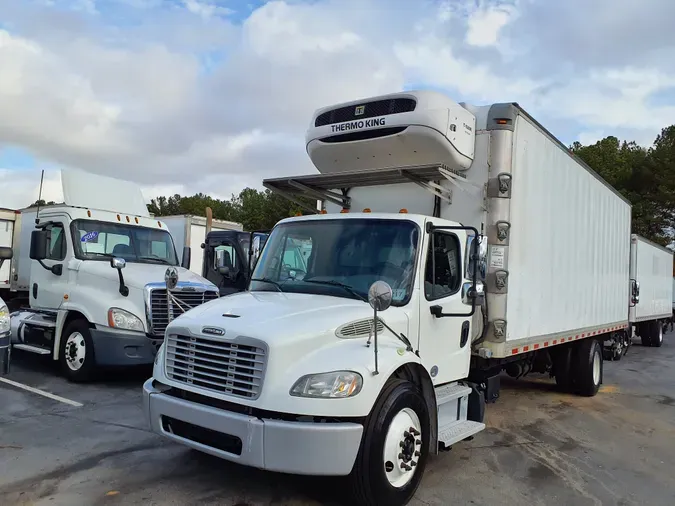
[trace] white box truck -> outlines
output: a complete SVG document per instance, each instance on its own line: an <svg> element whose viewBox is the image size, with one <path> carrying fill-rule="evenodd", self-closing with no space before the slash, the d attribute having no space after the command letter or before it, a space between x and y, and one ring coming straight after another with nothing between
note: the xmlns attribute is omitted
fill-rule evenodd
<svg viewBox="0 0 675 506"><path fill-rule="evenodd" d="M243 231L243 225L240 223L222 220L211 220L211 230L207 230L207 218L199 216L189 215L174 215L161 217L162 221L166 224L174 240L178 251L183 251L184 246L190 247L191 251L191 258L189 269L194 273L203 277L204 248L206 241L207 232L211 231L226 230Z"/></svg>
<svg viewBox="0 0 675 506"><path fill-rule="evenodd" d="M631 205L517 104L503 103L477 107L454 102L443 94L427 91L408 91L330 106L316 111L306 138L307 152L321 174L265 180L263 185L292 199L299 195L322 200L326 207L317 214L280 220L271 232L254 270L248 291L227 296L179 317L168 326L151 378L144 384L144 409L152 430L179 443L243 465L295 474L347 476L353 493L352 504L394 506L407 504L420 483L428 457L482 431L485 404L498 398L500 372L519 377L531 372L551 374L563 390L594 397L602 383L603 342L608 336L627 333ZM299 243L308 254L304 270L288 247Z"/></svg>
<svg viewBox="0 0 675 506"><path fill-rule="evenodd" d="M13 244L14 228L17 211L0 207L0 247L11 248ZM10 274L11 266L9 261L3 263L0 269L0 290L9 288L10 284Z"/></svg>
<svg viewBox="0 0 675 506"><path fill-rule="evenodd" d="M662 347L664 328L672 316L673 283L671 279L673 266L673 251L652 242L643 237L633 234L631 238L630 263L631 298L629 310L629 321L634 334L640 337L643 346Z"/></svg>
<svg viewBox="0 0 675 506"><path fill-rule="evenodd" d="M170 320L193 307L218 297L217 286L181 267L174 243L165 223L150 217L139 186L130 182L74 170L63 170L61 176L65 204L25 209L15 215L13 245L9 289L0 290L0 296L17 311L12 312L12 347L27 352L50 356L59 363L65 376L72 381L90 380L98 366L119 366L152 364L166 327ZM189 263L189 250L183 253L183 264Z"/></svg>

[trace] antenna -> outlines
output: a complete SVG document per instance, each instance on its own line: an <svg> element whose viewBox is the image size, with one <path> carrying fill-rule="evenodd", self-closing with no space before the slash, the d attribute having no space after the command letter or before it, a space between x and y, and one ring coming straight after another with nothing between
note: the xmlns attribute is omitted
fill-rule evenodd
<svg viewBox="0 0 675 506"><path fill-rule="evenodd" d="M39 215L41 198L43 185L44 172L44 168L41 172L41 177L39 190L39 194L37 203L37 207L35 220L35 224L38 225L39 223Z"/></svg>

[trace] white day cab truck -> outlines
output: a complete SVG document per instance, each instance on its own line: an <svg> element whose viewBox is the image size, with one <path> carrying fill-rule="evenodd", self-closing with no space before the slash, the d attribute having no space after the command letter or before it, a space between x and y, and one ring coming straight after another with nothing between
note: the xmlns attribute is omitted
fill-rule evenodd
<svg viewBox="0 0 675 506"><path fill-rule="evenodd" d="M631 205L516 104L506 103L480 107L459 104L436 92L417 91L394 94L327 107L316 112L307 135L307 152L321 174L265 180L263 185L301 204L300 196L323 200L325 208L314 215L283 219L274 228L257 261L248 290L212 301L177 318L168 326L151 377L144 385L144 409L153 431L182 444L234 462L273 471L309 475L347 476L353 493L351 504L394 506L408 503L419 484L429 457L483 430L485 404L498 398L500 372L519 377L531 372L551 374L565 391L594 397L602 382L603 342L628 332ZM285 261L287 249L299 243L308 254L304 270Z"/></svg>
<svg viewBox="0 0 675 506"><path fill-rule="evenodd" d="M10 315L8 307L2 298L0 298L0 376L8 375L10 367L10 357L11 353L10 336L11 327L10 320ZM7 260L11 260L13 253L11 247L4 246L0 246L0 271Z"/></svg>
<svg viewBox="0 0 675 506"><path fill-rule="evenodd" d="M140 187L130 182L73 170L63 170L61 176L65 204L26 209L14 214L13 253L10 270L10 286L0 291L0 296L15 309L11 314L12 348L50 357L59 363L65 376L72 381L88 381L99 366L126 366L152 364L166 327L170 320L193 307L219 296L216 286L180 266L172 237L163 222L150 217ZM189 264L190 249L183 250L182 264ZM166 277L171 277L174 288L167 293Z"/></svg>

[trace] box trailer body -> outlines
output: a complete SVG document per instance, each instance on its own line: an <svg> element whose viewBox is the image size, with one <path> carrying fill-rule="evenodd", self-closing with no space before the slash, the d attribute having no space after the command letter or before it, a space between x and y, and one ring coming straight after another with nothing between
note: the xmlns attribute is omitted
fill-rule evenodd
<svg viewBox="0 0 675 506"><path fill-rule="evenodd" d="M643 345L659 347L663 344L663 328L666 321L670 321L672 317L673 284L671 280L673 261L673 251L669 249L656 244L634 233L631 237L630 262L630 281L632 293L629 308L629 321L635 335L641 337Z"/></svg>
<svg viewBox="0 0 675 506"><path fill-rule="evenodd" d="M428 457L484 430L484 405L497 399L501 371L517 378L531 372L552 374L563 390L593 397L602 382L602 342L608 335L627 334L631 205L516 104L507 103L478 107L457 103L437 92L410 91L333 105L316 111L306 137L307 153L321 174L268 179L262 184L305 207L311 215L284 219L275 225L258 259L248 291L221 298L175 320L169 327L151 378L143 385L144 407L152 430L177 442L240 464L289 473L349 476L354 494L352 504L398 506L408 503L419 485ZM184 342L201 343L227 363L247 352L249 363L222 369L232 381L221 387L206 355L195 352L188 382L176 367ZM193 437L193 429L205 428L231 438L232 446ZM301 242L307 258L305 267L294 262L288 245ZM322 210L306 204L313 199L322 200ZM293 451L302 444L309 451Z"/></svg>
<svg viewBox="0 0 675 506"><path fill-rule="evenodd" d="M0 208L0 247L13 247L13 240L16 216L16 211L8 209ZM0 290L9 288L11 280L11 261L5 261L0 268Z"/></svg>
<svg viewBox="0 0 675 506"><path fill-rule="evenodd" d="M190 215L174 215L170 216L161 217L162 221L166 223L174 239L176 245L177 251L181 252L185 246L189 247L191 251L190 266L190 270L199 276L203 276L203 265L204 257L202 245L206 242L207 222L205 217ZM230 230L243 231L242 224L223 220L212 220L212 230Z"/></svg>

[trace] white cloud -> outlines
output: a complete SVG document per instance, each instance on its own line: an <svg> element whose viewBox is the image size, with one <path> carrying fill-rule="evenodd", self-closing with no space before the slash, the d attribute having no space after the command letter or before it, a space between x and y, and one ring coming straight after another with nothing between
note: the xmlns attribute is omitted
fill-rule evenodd
<svg viewBox="0 0 675 506"><path fill-rule="evenodd" d="M483 7L477 10L470 15L467 22L468 27L466 35L466 41L469 45L481 47L496 46L499 41L500 32L513 18L516 13L515 9L511 6L505 5L506 6L488 7Z"/></svg>
<svg viewBox="0 0 675 506"><path fill-rule="evenodd" d="M652 96L675 88L675 63L667 57L675 46L673 31L638 29L633 20L658 25L675 11L671 0L648 0L644 12L621 0L608 10L609 0L598 0L599 6L576 0L558 3L547 0L387 0L272 0L245 12L230 0L55 0L51 2L0 0L0 59L2 66L0 85L0 143L25 150L51 167L70 166L138 181L150 197L169 192L204 192L225 198L247 186L260 187L262 178L313 171L305 152L304 135L314 109L336 102L400 90L407 86L443 88L458 102L518 101L544 124L564 125L558 136L585 139L627 131L636 139L653 139L661 128L675 121L675 92L671 105L653 105ZM19 206L35 199L25 179L28 173L0 157L0 186L9 187Z"/></svg>

